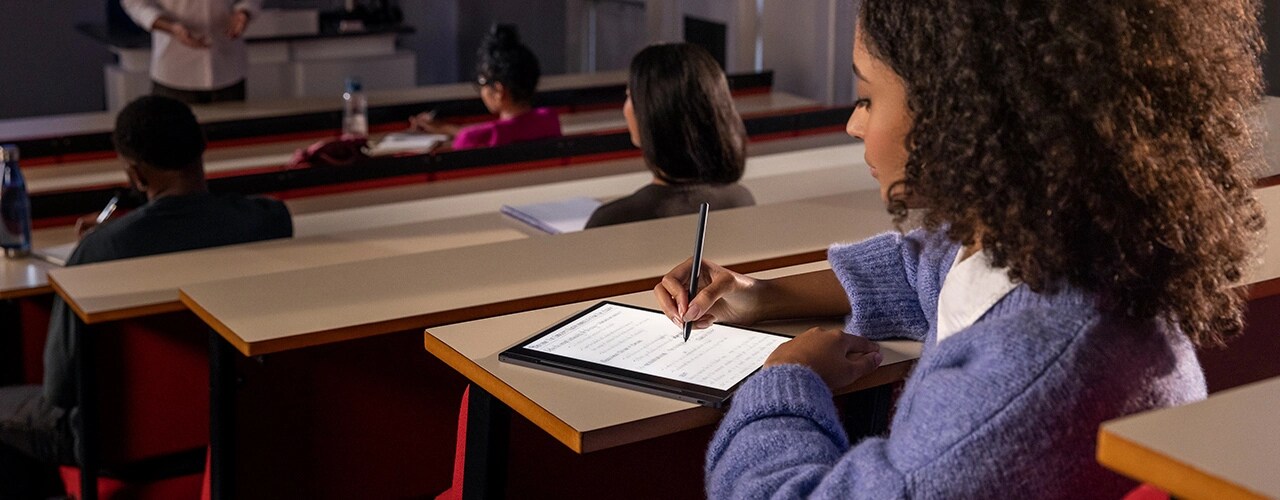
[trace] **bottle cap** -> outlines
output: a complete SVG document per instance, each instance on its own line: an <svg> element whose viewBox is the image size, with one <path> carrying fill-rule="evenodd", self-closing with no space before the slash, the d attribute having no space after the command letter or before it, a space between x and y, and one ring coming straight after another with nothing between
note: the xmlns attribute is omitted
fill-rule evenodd
<svg viewBox="0 0 1280 500"><path fill-rule="evenodd" d="M17 146L13 144L7 144L0 146L0 162L15 162L19 160L19 150Z"/></svg>
<svg viewBox="0 0 1280 500"><path fill-rule="evenodd" d="M360 79L355 77L348 77L345 82L346 92L358 92L362 90L362 85Z"/></svg>

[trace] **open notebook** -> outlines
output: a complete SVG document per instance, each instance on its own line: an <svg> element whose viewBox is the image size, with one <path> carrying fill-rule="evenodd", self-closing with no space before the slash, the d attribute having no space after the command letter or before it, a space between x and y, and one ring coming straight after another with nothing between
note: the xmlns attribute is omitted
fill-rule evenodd
<svg viewBox="0 0 1280 500"><path fill-rule="evenodd" d="M582 230L593 212L601 205L601 201L588 197L576 197L557 201L512 206L508 205L503 205L500 212L513 218L549 234L558 234Z"/></svg>
<svg viewBox="0 0 1280 500"><path fill-rule="evenodd" d="M403 153L422 153L430 151L437 145L448 140L448 136L437 134L428 134L408 132L386 134L369 152L370 156L389 155Z"/></svg>

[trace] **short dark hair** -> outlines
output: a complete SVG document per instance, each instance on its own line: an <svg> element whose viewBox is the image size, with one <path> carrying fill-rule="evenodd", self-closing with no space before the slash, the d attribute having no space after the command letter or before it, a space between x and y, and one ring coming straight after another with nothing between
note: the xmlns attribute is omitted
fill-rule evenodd
<svg viewBox="0 0 1280 500"><path fill-rule="evenodd" d="M199 166L206 144L204 134L190 108L185 103L166 97L149 95L138 98L126 106L117 116L112 138L115 149L123 157L150 167L166 170L182 170Z"/></svg>
<svg viewBox="0 0 1280 500"><path fill-rule="evenodd" d="M521 43L515 25L498 24L492 27L482 42L478 51L477 76L491 83L497 82L502 84L516 102L527 103L532 101L540 78L540 67L538 59L528 47Z"/></svg>
<svg viewBox="0 0 1280 500"><path fill-rule="evenodd" d="M645 160L660 179L675 184L702 183L726 184L736 182L742 177L745 166L745 127L734 106L725 75L711 55L699 46L685 43L652 45L642 50L632 59L628 84Z"/></svg>

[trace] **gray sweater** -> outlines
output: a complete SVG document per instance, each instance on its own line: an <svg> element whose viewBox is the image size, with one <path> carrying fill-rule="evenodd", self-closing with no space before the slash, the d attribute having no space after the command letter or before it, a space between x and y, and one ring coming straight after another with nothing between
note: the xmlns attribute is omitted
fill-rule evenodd
<svg viewBox="0 0 1280 500"><path fill-rule="evenodd" d="M909 235L885 234L860 243L830 248L829 259L853 306L845 330L875 339L903 337L924 341L924 350L899 399L889 435L849 444L826 385L811 369L797 365L776 366L759 372L740 388L710 447L706 464L708 494L713 498L1120 498L1134 483L1097 465L1095 455L1097 430L1102 421L1148 409L1182 404L1206 397L1205 382L1190 341L1177 330L1160 321L1133 321L1101 314L1093 297L1070 288L1053 295L1037 294L1020 284L973 325L938 344L936 340L937 297L958 247L940 234L915 231Z"/></svg>

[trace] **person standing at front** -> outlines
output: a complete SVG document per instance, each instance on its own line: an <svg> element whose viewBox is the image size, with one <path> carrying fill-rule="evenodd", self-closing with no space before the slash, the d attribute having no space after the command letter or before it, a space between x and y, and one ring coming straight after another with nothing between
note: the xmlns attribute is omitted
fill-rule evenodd
<svg viewBox="0 0 1280 500"><path fill-rule="evenodd" d="M152 93L176 99L191 104L245 100L245 77L248 65L247 48L242 36L250 20L261 8L262 0L121 0L121 6L137 24L152 33L151 77L153 82Z"/></svg>

